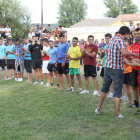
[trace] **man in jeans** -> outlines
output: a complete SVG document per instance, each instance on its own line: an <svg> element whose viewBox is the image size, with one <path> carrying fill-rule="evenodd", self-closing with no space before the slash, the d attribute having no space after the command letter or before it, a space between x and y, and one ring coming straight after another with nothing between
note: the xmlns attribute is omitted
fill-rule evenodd
<svg viewBox="0 0 140 140"><path fill-rule="evenodd" d="M130 32L129 28L125 26L122 26L119 31L119 34L115 35L110 41L107 48L106 53L106 59L104 69L104 80L103 85L101 91L99 102L97 109L95 110L95 114L100 114L101 107L104 100L109 90L109 88L113 80L114 94L114 99L116 111L116 115L115 118L123 118L123 115L120 114L120 98L122 94L122 90L124 77L123 72L123 55L126 56L138 56L134 53L132 53L125 48L123 39L127 36Z"/></svg>
<svg viewBox="0 0 140 140"><path fill-rule="evenodd" d="M40 35L39 31L40 29L39 25L38 24L37 27L35 30L35 36L39 37L38 38L39 41Z"/></svg>
<svg viewBox="0 0 140 140"><path fill-rule="evenodd" d="M22 55L22 50L21 50L23 46L24 45L20 44L18 37L15 41L15 45L16 44L13 49L13 51L15 55L15 65L16 73L18 73L18 80L16 81L20 81L18 82L23 81L23 77L24 67L24 57Z"/></svg>

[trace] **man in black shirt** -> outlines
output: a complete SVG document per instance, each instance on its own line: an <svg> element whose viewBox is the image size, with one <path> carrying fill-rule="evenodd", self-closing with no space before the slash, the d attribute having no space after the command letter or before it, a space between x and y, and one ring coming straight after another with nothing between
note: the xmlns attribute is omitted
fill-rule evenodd
<svg viewBox="0 0 140 140"><path fill-rule="evenodd" d="M32 65L32 66L35 71L36 82L33 84L39 84L39 76L38 72L39 70L41 81L41 85L43 85L43 81L42 66L42 58L41 51L43 50L43 46L41 45L39 40L37 41L36 42L36 38L34 35L32 38L32 45L29 46L29 50L31 53L32 63L31 61Z"/></svg>

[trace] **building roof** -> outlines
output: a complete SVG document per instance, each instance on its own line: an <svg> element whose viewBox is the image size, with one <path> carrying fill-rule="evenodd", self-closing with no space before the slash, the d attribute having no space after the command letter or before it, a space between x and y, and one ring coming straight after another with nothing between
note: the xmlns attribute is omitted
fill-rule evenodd
<svg viewBox="0 0 140 140"><path fill-rule="evenodd" d="M82 28L83 29L79 28L66 28L68 34L87 34L102 33L114 33L118 31L119 31L119 30L121 26L106 26L102 27L96 27Z"/></svg>
<svg viewBox="0 0 140 140"><path fill-rule="evenodd" d="M102 26L108 26L112 23L119 20L121 22L119 19L115 18L107 18L103 19L88 19L82 20L79 22L69 27L72 28L80 28L83 27L81 28L87 27Z"/></svg>
<svg viewBox="0 0 140 140"><path fill-rule="evenodd" d="M118 15L120 16L116 17L122 21L131 21L132 19L132 21L139 20L140 20L140 14L121 14L123 15Z"/></svg>

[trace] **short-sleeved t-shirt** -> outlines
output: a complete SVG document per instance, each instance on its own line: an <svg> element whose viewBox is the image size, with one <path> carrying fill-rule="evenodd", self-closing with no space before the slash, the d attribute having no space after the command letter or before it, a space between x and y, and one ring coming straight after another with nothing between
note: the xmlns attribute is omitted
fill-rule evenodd
<svg viewBox="0 0 140 140"><path fill-rule="evenodd" d="M101 50L106 44L104 42L103 44L101 43L99 44L100 52Z"/></svg>
<svg viewBox="0 0 140 140"><path fill-rule="evenodd" d="M78 46L74 46L76 47L71 46L69 49L67 55L68 53L71 58L81 57L80 47ZM80 60L70 60L69 63L69 68L80 68Z"/></svg>
<svg viewBox="0 0 140 140"><path fill-rule="evenodd" d="M9 46L11 45L7 46L6 49L7 50L11 52L13 52L14 45ZM10 53L8 53L7 58L8 59L15 59L15 55Z"/></svg>
<svg viewBox="0 0 140 140"><path fill-rule="evenodd" d="M87 56L89 55L85 54L84 65L89 65L96 66L96 55L93 57ZM86 45L85 48L88 53L93 53L94 51L97 55L98 51L98 47L94 44L92 45Z"/></svg>
<svg viewBox="0 0 140 140"><path fill-rule="evenodd" d="M102 66L104 69L106 55L104 55L103 60ZM107 47L107 43L102 49L106 50L105 51L106 54Z"/></svg>
<svg viewBox="0 0 140 140"><path fill-rule="evenodd" d="M59 55L58 53L58 58L64 58L59 60L58 59L58 63L63 63L65 56L67 53L69 48L69 44L66 42L62 43L61 42L58 46L58 51ZM66 63L69 63L69 61L66 61Z"/></svg>
<svg viewBox="0 0 140 140"><path fill-rule="evenodd" d="M124 64L124 74L129 73L133 72L132 71L132 66L127 66L129 65ZM129 50L130 50L130 47L126 48ZM125 60L125 55L124 58Z"/></svg>
<svg viewBox="0 0 140 140"><path fill-rule="evenodd" d="M130 51L137 54L138 56L140 48L140 43L139 45L137 41L136 43L135 43L131 46ZM133 67L135 70L139 70L139 67ZM135 59L137 58L135 57L134 57Z"/></svg>
<svg viewBox="0 0 140 140"><path fill-rule="evenodd" d="M49 64L55 64L57 60L57 56L58 52L57 48L53 47L54 48L51 48L47 51L46 52L49 56Z"/></svg>
<svg viewBox="0 0 140 140"><path fill-rule="evenodd" d="M1 58L5 56L5 54L6 46L2 45L0 47L0 59L3 59Z"/></svg>
<svg viewBox="0 0 140 140"><path fill-rule="evenodd" d="M42 48L44 49L42 50L47 52L50 48L48 45L47 47L45 46ZM48 61L49 60L49 56L45 55L43 59L43 61Z"/></svg>
<svg viewBox="0 0 140 140"><path fill-rule="evenodd" d="M5 31L11 31L11 28L7 28L6 26ZM12 33L5 33L7 36L11 34Z"/></svg>
<svg viewBox="0 0 140 140"><path fill-rule="evenodd" d="M25 50L25 58L23 59L27 60L31 60L31 54L26 52ZM26 44L28 45L24 45L24 49L26 50L30 49L29 48L30 43Z"/></svg>

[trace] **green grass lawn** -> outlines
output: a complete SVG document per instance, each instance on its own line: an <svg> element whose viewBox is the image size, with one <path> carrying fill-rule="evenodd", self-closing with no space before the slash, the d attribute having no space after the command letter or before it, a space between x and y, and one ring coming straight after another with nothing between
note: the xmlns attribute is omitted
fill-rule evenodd
<svg viewBox="0 0 140 140"><path fill-rule="evenodd" d="M49 89L41 85L29 85L25 82L27 81L26 74L24 74L24 81L20 83L13 80L9 81L3 80L2 70L0 73L0 139L3 140L135 140L140 140L140 115L136 116L134 114L137 109L131 109L126 106L121 104L121 112L124 117L123 119L115 119L115 108L113 100L106 98L104 103L102 107L101 114L97 116L93 113L97 106L99 97L97 96L93 96L92 94L94 90L93 80L91 78L89 87L90 93L86 95L81 95L75 92L57 91L59 90ZM102 84L101 78L98 76L99 86L99 91L100 91ZM78 82L79 81L75 80L75 90L79 89L78 88ZM66 89L66 78L64 81L64 89ZM82 75L83 83L84 88L84 78ZM33 78L33 82L35 82L35 78Z"/></svg>

